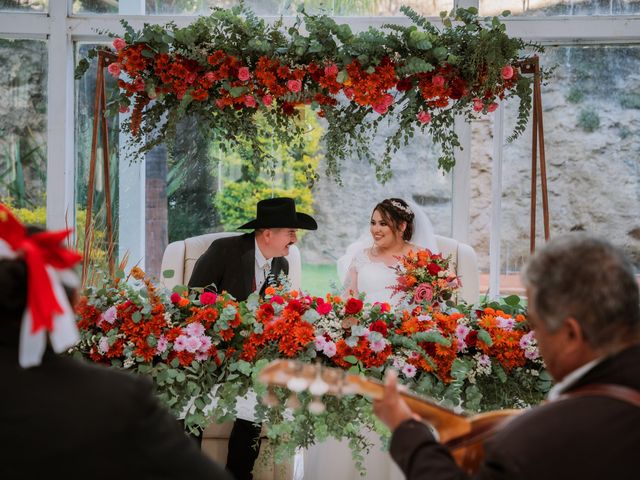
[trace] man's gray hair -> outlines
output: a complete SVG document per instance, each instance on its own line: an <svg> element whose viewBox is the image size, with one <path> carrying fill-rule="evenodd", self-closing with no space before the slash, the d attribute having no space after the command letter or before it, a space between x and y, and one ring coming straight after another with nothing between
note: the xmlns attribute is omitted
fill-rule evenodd
<svg viewBox="0 0 640 480"><path fill-rule="evenodd" d="M574 232L554 238L534 254L526 266L522 274L523 281L528 290L530 306L551 331L557 330L566 318L573 317L579 322L590 345L594 347L612 346L627 338L640 336L640 293L631 263L620 250L604 240L582 232Z"/></svg>

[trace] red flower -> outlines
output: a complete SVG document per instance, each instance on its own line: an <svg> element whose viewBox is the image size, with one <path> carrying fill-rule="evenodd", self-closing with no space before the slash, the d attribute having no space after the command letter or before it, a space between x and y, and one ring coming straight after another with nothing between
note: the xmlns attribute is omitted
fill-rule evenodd
<svg viewBox="0 0 640 480"><path fill-rule="evenodd" d="M433 263L429 263L429 265L427 267L428 272L432 275L435 276L441 271L443 270L437 263L431 262Z"/></svg>
<svg viewBox="0 0 640 480"><path fill-rule="evenodd" d="M179 302L181 299L182 298L180 294L176 292L173 292L170 298L171 302L175 304Z"/></svg>
<svg viewBox="0 0 640 480"><path fill-rule="evenodd" d="M287 88L292 92L296 93L301 91L302 87L302 82L299 80L289 80L287 83Z"/></svg>
<svg viewBox="0 0 640 480"><path fill-rule="evenodd" d="M512 78L514 74L514 70L512 66L510 65L505 65L501 70L501 75L503 79L508 80Z"/></svg>
<svg viewBox="0 0 640 480"><path fill-rule="evenodd" d="M272 303L276 303L280 305L284 304L284 300L281 296L275 295L270 299L271 304Z"/></svg>
<svg viewBox="0 0 640 480"><path fill-rule="evenodd" d="M382 320L378 320L374 322L369 326L369 330L381 333L385 338L388 334L388 328L387 324L383 321Z"/></svg>
<svg viewBox="0 0 640 480"><path fill-rule="evenodd" d="M215 293L209 292L203 292L200 297L199 300L202 305L208 305L215 304L216 300L217 300L217 296Z"/></svg>
<svg viewBox="0 0 640 480"><path fill-rule="evenodd" d="M264 95L262 99L263 104L268 107L271 106L271 105L273 101L273 97L270 95Z"/></svg>
<svg viewBox="0 0 640 480"><path fill-rule="evenodd" d="M396 86L396 89L400 92L408 91L409 90L413 87L413 83L410 78L404 78L400 80Z"/></svg>
<svg viewBox="0 0 640 480"><path fill-rule="evenodd" d="M356 314L361 311L363 307L363 303L361 300L354 298L350 298L347 302L345 306L345 313L349 315L353 315Z"/></svg>
<svg viewBox="0 0 640 480"><path fill-rule="evenodd" d="M316 310L319 314L324 315L325 315L332 311L332 304L328 302L325 302L323 299L319 298L317 300L317 305Z"/></svg>
<svg viewBox="0 0 640 480"><path fill-rule="evenodd" d="M238 79L242 81L247 81L250 77L250 73L248 67L242 67L238 69Z"/></svg>

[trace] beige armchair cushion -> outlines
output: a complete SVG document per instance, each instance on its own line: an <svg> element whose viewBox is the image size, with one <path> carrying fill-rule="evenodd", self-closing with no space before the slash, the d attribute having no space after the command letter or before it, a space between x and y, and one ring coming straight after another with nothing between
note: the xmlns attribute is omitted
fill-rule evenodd
<svg viewBox="0 0 640 480"><path fill-rule="evenodd" d="M479 299L479 273L476 254L473 248L452 238L436 235L436 239L439 249L443 256L451 256L451 262L454 264L456 273L461 278L462 286L458 293L458 300L462 300L471 304L477 303Z"/></svg>

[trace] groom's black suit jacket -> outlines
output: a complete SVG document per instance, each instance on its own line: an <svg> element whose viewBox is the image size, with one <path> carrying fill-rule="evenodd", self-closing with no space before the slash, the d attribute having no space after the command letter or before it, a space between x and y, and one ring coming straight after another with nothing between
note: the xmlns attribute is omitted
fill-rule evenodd
<svg viewBox="0 0 640 480"><path fill-rule="evenodd" d="M241 235L221 238L214 240L208 249L197 261L188 283L188 287L208 287L213 284L216 291L220 292L224 290L231 294L237 301L244 301L254 291L255 271L255 236L253 232ZM270 274L277 278L281 272L288 274L288 263L285 257L276 257L272 259ZM267 285L266 281L260 292L261 296Z"/></svg>

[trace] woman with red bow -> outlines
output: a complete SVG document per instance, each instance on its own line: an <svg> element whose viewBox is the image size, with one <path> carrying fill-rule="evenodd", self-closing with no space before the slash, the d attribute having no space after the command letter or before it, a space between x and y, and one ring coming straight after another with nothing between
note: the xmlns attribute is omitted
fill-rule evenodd
<svg viewBox="0 0 640 480"><path fill-rule="evenodd" d="M80 259L80 255L62 246L70 231L50 232L34 231L23 226L5 205L0 204L0 376L3 386L0 396L0 422L3 439L0 455L0 478L47 478L55 472L67 479L111 479L115 478L158 479L231 479L225 471L202 454L182 431L177 420L156 401L147 379L107 368L82 362L61 354L79 340L71 301L79 284L72 268Z"/></svg>

